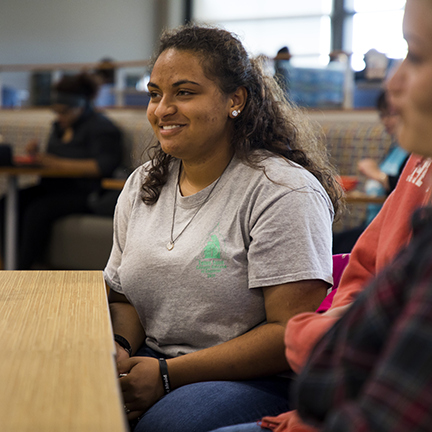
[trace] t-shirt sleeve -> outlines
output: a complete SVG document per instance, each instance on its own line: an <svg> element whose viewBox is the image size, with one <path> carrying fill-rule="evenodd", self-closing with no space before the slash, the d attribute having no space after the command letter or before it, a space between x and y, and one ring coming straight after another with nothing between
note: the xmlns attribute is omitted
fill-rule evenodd
<svg viewBox="0 0 432 432"><path fill-rule="evenodd" d="M332 284L332 269L331 234L333 218L333 209L330 201L325 192L312 184L294 189L271 184L271 189L266 192L264 200L256 205L252 213L250 233L251 241L248 252L249 274L249 288L270 286L310 279L320 279Z"/></svg>
<svg viewBox="0 0 432 432"><path fill-rule="evenodd" d="M131 212L133 207L133 203L136 198L136 191L140 189L137 183L140 180L139 167L127 180L118 200L115 210L114 219L113 244L109 259L103 273L105 280L109 287L115 291L122 293L123 291L119 275L119 268L121 267L122 259L127 237L127 230Z"/></svg>

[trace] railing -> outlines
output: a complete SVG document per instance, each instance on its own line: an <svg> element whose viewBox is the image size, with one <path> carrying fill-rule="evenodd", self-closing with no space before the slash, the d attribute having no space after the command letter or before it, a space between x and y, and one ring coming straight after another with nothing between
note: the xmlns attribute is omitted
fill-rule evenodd
<svg viewBox="0 0 432 432"><path fill-rule="evenodd" d="M49 78L45 84L45 100L40 104L35 97L38 86L34 84L29 86L28 101L23 105L49 105L49 91L51 84L61 78L64 73L82 71L94 72L99 69L111 69L115 71L115 79L113 84L105 88L109 101L101 102L98 106L122 107L135 105L141 107L146 106L148 100L145 85L145 79L148 75L149 60L137 60L133 61L110 61L107 66L107 62L77 63L25 64L0 65L0 90L2 86L2 73L18 72L27 72L36 78L37 74L49 74ZM299 69L293 76L294 89L299 95L296 101L294 93L291 95L298 104L314 108L328 108L328 107L349 109L353 107L353 95L354 87L353 72L347 63L345 67L341 65L340 71L321 69ZM341 95L336 103L324 105L310 105L309 99L319 99L324 93L322 78L313 80L313 82L303 82L311 73L320 76L324 73L341 75L338 91ZM141 86L137 88L133 86L134 80L138 75L141 80ZM294 82L295 75L304 80L299 84ZM0 91L0 107L5 107L2 98L2 91ZM132 70L139 71L131 75ZM102 95L102 86L99 94ZM296 67L291 69L295 71ZM324 99L328 96L324 95Z"/></svg>
<svg viewBox="0 0 432 432"><path fill-rule="evenodd" d="M91 73L102 68L115 70L115 80L110 89L113 96L114 103L108 105L115 106L126 106L128 95L143 95L147 93L136 89L127 85L128 77L130 77L131 70L136 70L135 77L139 75L142 79L146 76L149 64L149 60L136 60L132 61L124 61L110 62L108 67L103 65L105 64L100 62L84 63L61 63L39 64L0 64L0 89L2 89L2 73L27 72L30 80L31 75L45 73L49 74L51 84L61 78L64 73L84 71ZM34 100L34 89L29 82L27 89L23 89L28 91L28 100L24 102L31 105ZM3 107L2 94L0 90L0 107Z"/></svg>

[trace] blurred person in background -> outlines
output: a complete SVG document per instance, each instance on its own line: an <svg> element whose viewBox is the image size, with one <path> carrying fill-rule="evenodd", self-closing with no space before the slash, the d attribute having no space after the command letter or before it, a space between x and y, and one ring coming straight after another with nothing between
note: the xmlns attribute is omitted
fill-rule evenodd
<svg viewBox="0 0 432 432"><path fill-rule="evenodd" d="M279 84L284 91L288 93L289 92L290 76L290 71L291 65L290 60L292 56L288 47L285 46L278 50L276 57L274 59L274 67L275 75L274 73L275 78L279 83Z"/></svg>
<svg viewBox="0 0 432 432"><path fill-rule="evenodd" d="M90 75L82 73L74 76L65 76L54 85L52 95L52 109L56 116L45 152L40 150L39 142L33 140L27 144L26 151L32 158L32 162L43 167L67 171L78 171L83 174L79 177L63 177L42 178L37 185L19 191L19 229L18 268L22 270L31 268L36 261L42 259L49 240L52 225L58 218L75 213L91 213L91 198L100 188L100 178L111 176L122 161L122 133L109 119L94 110L92 102L97 93L98 85ZM4 222L4 198L0 204L0 219Z"/></svg>
<svg viewBox="0 0 432 432"><path fill-rule="evenodd" d="M114 61L110 58L104 58L99 61L97 68L94 71L93 76L98 84L99 85L99 89L94 101L94 105L97 107L110 106L114 106L116 103L115 91L116 71L116 65Z"/></svg>
<svg viewBox="0 0 432 432"><path fill-rule="evenodd" d="M367 177L365 185L365 193L370 196L376 197L387 196L394 190L409 156L408 152L400 146L397 140L397 136L398 116L394 109L389 102L385 91L382 92L377 101L377 107L381 121L386 131L391 137L392 143L387 153L380 164L373 158L364 158L358 162L358 168L361 174ZM361 225L338 233L335 233L333 237L333 254L349 253L360 236L382 208L382 204L369 204L367 208L366 218Z"/></svg>

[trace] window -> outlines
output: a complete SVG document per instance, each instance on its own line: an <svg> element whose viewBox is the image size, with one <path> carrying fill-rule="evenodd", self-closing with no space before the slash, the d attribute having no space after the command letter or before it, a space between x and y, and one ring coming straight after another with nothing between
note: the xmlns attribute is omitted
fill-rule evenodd
<svg viewBox="0 0 432 432"><path fill-rule="evenodd" d="M263 54L274 57L279 49L284 46L288 46L293 57L291 62L296 66L316 66L320 64L327 64L331 41L331 24L332 0L309 0L305 2L293 0L236 0L194 0L192 12L194 21L218 24L238 35L248 50L254 55Z"/></svg>
<svg viewBox="0 0 432 432"><path fill-rule="evenodd" d="M347 36L344 47L348 51L353 52L352 61L352 65L355 70L360 70L364 68L363 56L368 50L373 48L387 55L387 57L397 59L405 57L407 48L402 33L402 23L405 0L347 0L346 11L352 16L352 20L348 19L346 25L346 32Z"/></svg>
<svg viewBox="0 0 432 432"><path fill-rule="evenodd" d="M341 48L348 52L352 52L352 65L356 71L364 68L363 56L369 49L374 48L392 58L403 58L406 53L406 45L402 36L402 18L406 0L305 0L192 0L192 16L195 21L218 24L239 35L246 48L254 55L263 54L273 57L281 47L288 46L293 57L291 61L294 66L312 66L327 65L328 55L332 49ZM342 47L331 46L332 25L342 27ZM342 15L345 19L335 20L331 18Z"/></svg>

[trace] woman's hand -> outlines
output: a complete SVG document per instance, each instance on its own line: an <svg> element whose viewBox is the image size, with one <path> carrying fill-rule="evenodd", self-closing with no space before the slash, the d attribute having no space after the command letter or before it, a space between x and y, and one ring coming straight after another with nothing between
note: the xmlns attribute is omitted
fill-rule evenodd
<svg viewBox="0 0 432 432"><path fill-rule="evenodd" d="M36 153L35 156L35 161L45 168L51 168L55 169L69 171L67 170L77 171L81 171L83 175L90 176L96 176L100 175L99 167L95 159L73 159L56 156L48 153Z"/></svg>
<svg viewBox="0 0 432 432"><path fill-rule="evenodd" d="M342 306L328 309L328 310L321 315L326 316L332 317L337 319L341 318L350 307L351 307L352 303L349 303L349 304Z"/></svg>
<svg viewBox="0 0 432 432"><path fill-rule="evenodd" d="M31 139L27 144L25 148L25 151L28 155L33 156L37 155L39 152L39 144L38 140L34 139Z"/></svg>
<svg viewBox="0 0 432 432"><path fill-rule="evenodd" d="M133 420L139 417L160 399L164 394L163 385L159 369L159 362L157 359L148 357L132 357L117 363L118 373L128 375L120 378L120 385L122 390L125 409L126 408L131 411L127 414L128 420Z"/></svg>
<svg viewBox="0 0 432 432"><path fill-rule="evenodd" d="M378 178L381 174L382 173L376 161L370 158L366 158L361 160L358 162L358 168L360 172L368 178L377 180Z"/></svg>
<svg viewBox="0 0 432 432"><path fill-rule="evenodd" d="M39 154L35 155L37 162L44 167L49 168L53 168L58 167L61 163L63 158L60 158L56 156L45 153L37 153Z"/></svg>
<svg viewBox="0 0 432 432"><path fill-rule="evenodd" d="M117 364L125 360L128 360L130 357L129 353L121 346L116 342L115 341L116 351L116 356L115 360Z"/></svg>
<svg viewBox="0 0 432 432"><path fill-rule="evenodd" d="M380 169L378 163L374 160L369 158L365 158L358 162L358 168L360 172L368 178L377 181L383 185L387 190L389 187L388 176Z"/></svg>

